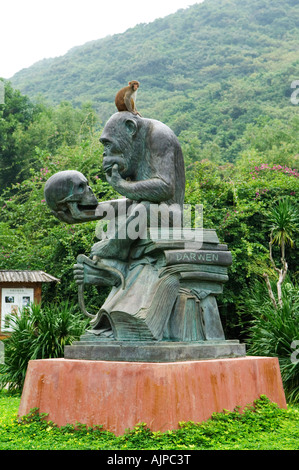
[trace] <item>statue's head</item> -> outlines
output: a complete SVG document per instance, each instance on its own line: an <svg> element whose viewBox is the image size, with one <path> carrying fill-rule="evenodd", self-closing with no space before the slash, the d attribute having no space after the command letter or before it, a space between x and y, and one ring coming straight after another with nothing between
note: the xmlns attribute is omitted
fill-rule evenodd
<svg viewBox="0 0 299 470"><path fill-rule="evenodd" d="M128 112L118 112L111 117L106 124L100 139L101 143L104 145L103 160L103 167L105 172L109 174L114 164L118 164L118 171L123 178L132 177L134 174L135 169L132 160L136 154L136 148L139 144L140 139L139 135L143 119Z"/></svg>

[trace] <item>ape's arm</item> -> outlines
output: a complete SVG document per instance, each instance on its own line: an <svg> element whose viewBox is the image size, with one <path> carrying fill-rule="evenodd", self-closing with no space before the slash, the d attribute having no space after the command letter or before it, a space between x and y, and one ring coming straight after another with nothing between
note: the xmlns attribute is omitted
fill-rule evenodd
<svg viewBox="0 0 299 470"><path fill-rule="evenodd" d="M171 183L166 181L160 177L156 177L140 181L127 181L122 178L118 172L118 165L113 165L111 176L106 175L107 180L116 191L132 200L138 201L145 200L151 202L157 203L171 199L173 196L173 187Z"/></svg>

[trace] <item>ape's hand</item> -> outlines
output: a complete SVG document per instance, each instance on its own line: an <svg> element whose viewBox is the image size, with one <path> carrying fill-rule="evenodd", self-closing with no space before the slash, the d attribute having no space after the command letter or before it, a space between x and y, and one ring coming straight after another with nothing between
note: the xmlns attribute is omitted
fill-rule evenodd
<svg viewBox="0 0 299 470"><path fill-rule="evenodd" d="M116 191L120 192L120 190L124 189L124 185L126 182L121 176L119 173L117 164L114 164L111 170L111 174L106 173L106 178L108 182Z"/></svg>

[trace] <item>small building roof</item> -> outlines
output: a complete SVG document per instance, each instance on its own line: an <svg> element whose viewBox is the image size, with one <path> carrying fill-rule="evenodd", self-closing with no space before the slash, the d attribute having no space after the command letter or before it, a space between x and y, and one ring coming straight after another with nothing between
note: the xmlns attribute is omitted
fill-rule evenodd
<svg viewBox="0 0 299 470"><path fill-rule="evenodd" d="M0 270L0 283L40 283L55 282L59 282L60 280L42 271L32 270L34 271L24 270L26 271L18 270Z"/></svg>

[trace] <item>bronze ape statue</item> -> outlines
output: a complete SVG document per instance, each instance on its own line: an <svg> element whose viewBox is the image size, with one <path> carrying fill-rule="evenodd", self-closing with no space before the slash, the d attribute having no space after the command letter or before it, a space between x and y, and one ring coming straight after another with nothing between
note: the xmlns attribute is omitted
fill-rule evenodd
<svg viewBox="0 0 299 470"><path fill-rule="evenodd" d="M78 348L67 347L65 357L90 359L94 357L90 341L99 347L99 358L110 360L127 357L124 349L115 351L113 356L101 347L109 341L134 342L154 341L179 342L221 342L221 355L244 355L244 350L232 342L226 343L215 297L222 292L223 284L228 280L227 269L233 259L225 244L221 245L214 230L203 230L202 244L192 243L187 246L181 236L175 230L182 227L185 186L184 161L179 141L170 128L156 120L144 118L126 111L113 114L106 124L100 139L104 146L103 167L108 182L123 198L97 203L85 177L77 172L62 172L52 176L48 181L45 188L46 201L56 217L68 223L78 223L90 220L108 220L112 229L98 237L100 241L94 244L88 256L84 254L78 256L74 269L74 276L79 288L79 303L84 313L91 318L91 330L81 337ZM85 284L111 286L111 292L95 316L85 310L83 291ZM208 354L202 349L196 347L196 354ZM195 235L200 229L191 229ZM163 236L165 226L167 237ZM151 348L151 356L155 354Z"/></svg>
<svg viewBox="0 0 299 470"><path fill-rule="evenodd" d="M180 145L174 133L165 125L158 121L150 119L144 119L127 112L115 113L109 120L106 125L100 139L104 146L103 165L107 180L116 191L131 201L136 202L133 215L127 217L125 222L126 226L130 224L137 213L144 208L148 217L143 217L143 228L139 227L139 231L145 230L150 223L150 203L163 203L180 213L184 202L185 184L184 161ZM117 234L124 231L123 227L117 227L114 233L113 239L105 240L94 245L91 255L101 258L116 258L124 260L128 258L131 244L133 240L128 237L120 239Z"/></svg>
<svg viewBox="0 0 299 470"><path fill-rule="evenodd" d="M185 184L184 161L180 145L174 133L164 124L156 120L141 118L125 112L115 114L108 120L100 139L105 146L103 165L109 183L121 194L135 201L166 202L170 204L175 203L182 205L184 201Z"/></svg>

